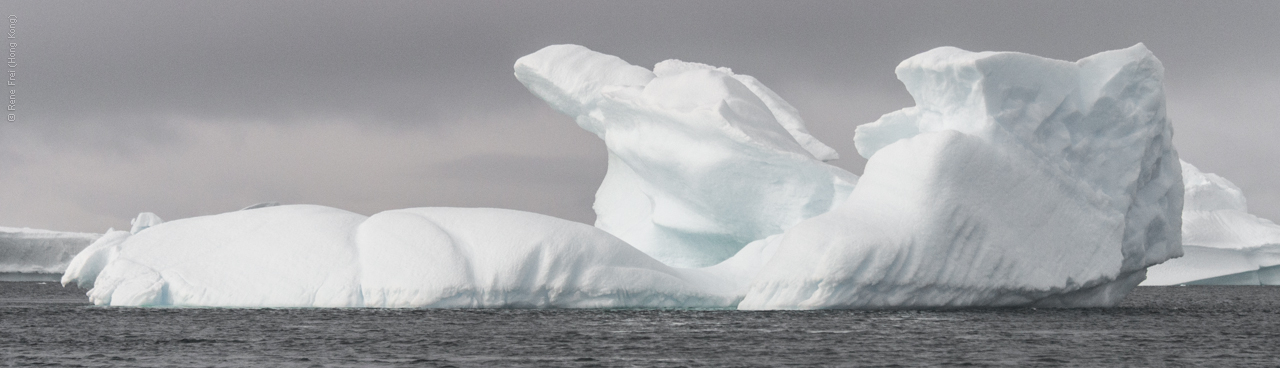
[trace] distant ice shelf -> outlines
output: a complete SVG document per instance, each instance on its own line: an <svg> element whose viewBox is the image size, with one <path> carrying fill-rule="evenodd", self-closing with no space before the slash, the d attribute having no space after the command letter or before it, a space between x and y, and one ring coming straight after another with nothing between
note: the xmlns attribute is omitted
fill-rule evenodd
<svg viewBox="0 0 1280 368"><path fill-rule="evenodd" d="M0 281L57 281L73 257L99 237L102 234L62 232L24 228L0 227Z"/></svg>

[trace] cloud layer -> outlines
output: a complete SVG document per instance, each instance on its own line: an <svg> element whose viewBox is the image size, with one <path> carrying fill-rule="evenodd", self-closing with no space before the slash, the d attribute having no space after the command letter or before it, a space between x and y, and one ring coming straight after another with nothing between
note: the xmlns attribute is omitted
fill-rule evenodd
<svg viewBox="0 0 1280 368"><path fill-rule="evenodd" d="M815 136L841 152L839 165L858 173L863 166L850 141L854 127L912 103L892 73L899 60L945 44L972 50L1010 50L1069 60L1143 41L1165 63L1170 114L1176 129L1175 142L1185 160L1235 181L1249 197L1252 213L1280 220L1280 148L1272 142L1280 137L1276 60L1280 58L1280 26L1269 16L1280 12L1280 2L1082 2L1035 4L999 2L594 2L536 1L522 2L432 2L230 3L118 2L6 4L3 9L18 18L18 122L0 124L0 225L98 232L123 227L136 212L153 211L168 219L216 213L263 201L324 204L368 214L387 209L420 206L478 206L522 209L589 223L595 218L589 205L605 168L604 145L532 96L511 76L514 59L553 43L578 43L646 67L669 57L724 66L760 79L801 110Z"/></svg>

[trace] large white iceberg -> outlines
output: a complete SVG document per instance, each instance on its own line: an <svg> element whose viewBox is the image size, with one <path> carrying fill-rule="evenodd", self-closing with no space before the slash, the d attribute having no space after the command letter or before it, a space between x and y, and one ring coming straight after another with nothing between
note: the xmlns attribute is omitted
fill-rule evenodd
<svg viewBox="0 0 1280 368"><path fill-rule="evenodd" d="M829 211L847 196L858 177L822 161L836 159L836 152L809 135L795 108L751 76L735 74L730 69L674 60L661 61L652 71L577 45L553 45L517 60L514 74L530 91L605 141L609 154L607 173L595 197L596 225L666 264L683 267L709 266L730 257L747 244L781 232L807 218Z"/></svg>
<svg viewBox="0 0 1280 368"><path fill-rule="evenodd" d="M859 128L855 143L869 162L862 178L826 164L835 152L808 134L795 109L755 79L708 65L667 60L648 70L576 45L555 45L518 59L514 73L530 90L606 142L610 167L596 197L597 227L530 213L495 209L421 208L388 211L368 216L321 206L275 206L160 223L139 218L146 231L110 233L73 259L62 281L91 287L90 299L101 305L405 307L586 307L861 308L1013 305L1112 306L1143 278L1147 267L1179 254L1183 186L1164 108L1161 64L1141 45L1100 54L1072 63L1013 53L973 53L953 48L938 48L902 62L897 72L918 104Z"/></svg>
<svg viewBox="0 0 1280 368"><path fill-rule="evenodd" d="M1180 219L1183 188L1164 105L1162 65L1144 46L1100 53L1073 63L1008 52L971 52L949 47L938 48L905 60L896 71L917 104L857 128L855 140L860 153L869 160L860 182L846 202L830 212L802 222L781 235L775 256L755 278L740 309L1041 305L1064 306L1103 306L1116 304L1143 279L1146 268L1180 254Z"/></svg>
<svg viewBox="0 0 1280 368"><path fill-rule="evenodd" d="M56 280L74 257L102 234L62 232L24 228L0 227L0 280Z"/></svg>
<svg viewBox="0 0 1280 368"><path fill-rule="evenodd" d="M1186 194L1182 216L1183 221L1182 232L1184 256L1150 268L1144 285L1202 284L1207 285L1280 285L1280 225L1248 213L1245 197L1238 187L1226 179L1211 173L1203 173L1191 164L1181 162Z"/></svg>

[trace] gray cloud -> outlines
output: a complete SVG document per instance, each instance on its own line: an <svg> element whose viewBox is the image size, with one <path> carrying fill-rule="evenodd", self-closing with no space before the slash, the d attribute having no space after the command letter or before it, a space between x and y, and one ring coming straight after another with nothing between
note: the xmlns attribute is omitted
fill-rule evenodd
<svg viewBox="0 0 1280 368"><path fill-rule="evenodd" d="M514 59L553 43L578 43L646 67L670 57L725 66L761 79L800 109L815 135L842 153L838 165L859 173L863 164L850 142L854 127L912 103L891 71L901 59L946 44L972 50L1010 50L1069 60L1143 41L1165 63L1170 116L1175 122L1177 144L1186 160L1236 181L1248 194L1253 212L1280 220L1280 176L1275 86L1280 77L1273 64L1280 58L1280 2L1018 2L672 1L616 2L557 1L307 2L112 2L5 2L1 9L19 17L19 122L0 126L0 225L93 231L125 226L134 212L154 211L167 219L215 213L262 201L324 204L364 213L393 208L430 205L507 207L591 222L590 199L604 172L603 144L531 96L510 74Z"/></svg>

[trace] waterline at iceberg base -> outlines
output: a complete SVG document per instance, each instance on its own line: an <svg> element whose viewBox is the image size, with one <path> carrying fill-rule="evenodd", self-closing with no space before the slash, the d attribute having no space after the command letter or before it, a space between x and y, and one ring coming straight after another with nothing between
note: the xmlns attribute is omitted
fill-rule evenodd
<svg viewBox="0 0 1280 368"><path fill-rule="evenodd" d="M94 304L122 306L305 307L479 307L578 308L679 307L761 309L961 307L980 306L1113 306L1146 277L1146 268L1181 255L1182 174L1165 111L1162 64L1141 44L1068 62L1009 52L970 52L945 46L906 59L895 71L917 103L858 128L854 140L868 163L861 177L827 164L837 153L808 133L798 111L757 79L726 68L676 60L663 61L650 70L577 45L552 45L517 60L514 74L531 92L606 142L609 167L593 206L598 216L595 226L514 210L478 208L412 208L367 215L310 205L273 206L167 222L147 221L149 228L107 233L71 260L61 282L86 287Z"/></svg>

